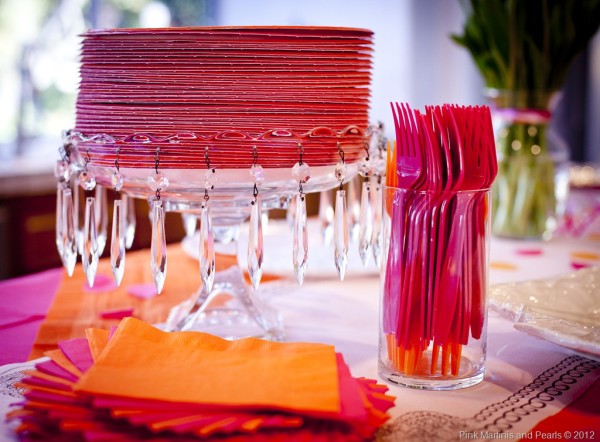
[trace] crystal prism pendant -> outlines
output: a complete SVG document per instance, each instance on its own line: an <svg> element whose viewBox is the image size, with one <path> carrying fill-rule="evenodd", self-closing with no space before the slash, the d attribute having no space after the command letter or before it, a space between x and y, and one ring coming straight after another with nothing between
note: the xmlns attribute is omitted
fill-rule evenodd
<svg viewBox="0 0 600 442"><path fill-rule="evenodd" d="M117 286L119 286L122 280L124 272L125 262L125 213L124 200L114 200L112 225L111 246L110 251L111 267Z"/></svg>
<svg viewBox="0 0 600 442"><path fill-rule="evenodd" d="M123 205L125 216L125 240L126 248L130 249L133 243L136 227L136 222L135 199L122 194Z"/></svg>
<svg viewBox="0 0 600 442"><path fill-rule="evenodd" d="M296 199L297 198L293 197L289 200L288 206L286 212L286 221L290 229L293 230L294 228L295 217L297 205L296 207Z"/></svg>
<svg viewBox="0 0 600 442"><path fill-rule="evenodd" d="M78 184L78 177L73 184L72 189L72 194L74 209L74 225L76 237L77 249L79 255L83 255L83 219L80 201L80 187Z"/></svg>
<svg viewBox="0 0 600 442"><path fill-rule="evenodd" d="M334 219L334 247L335 245L334 255L336 268L340 280L344 279L347 264L348 250L348 226L346 200L346 193L343 189L336 192L335 212Z"/></svg>
<svg viewBox="0 0 600 442"><path fill-rule="evenodd" d="M201 279L206 292L210 293L212 290L215 274L215 258L214 241L210 205L209 201L205 201L201 207L200 225L199 261Z"/></svg>
<svg viewBox="0 0 600 442"><path fill-rule="evenodd" d="M263 240L261 198L257 196L256 200L251 208L251 213L249 223L248 252L247 257L249 275L254 289L257 290L262 276L263 252Z"/></svg>
<svg viewBox="0 0 600 442"><path fill-rule="evenodd" d="M375 184L371 186L371 201L373 221L372 229L371 242L372 253L377 266L379 267L381 264L383 235L382 228L383 204L382 197L382 188L381 184Z"/></svg>
<svg viewBox="0 0 600 442"><path fill-rule="evenodd" d="M356 243L358 242L359 223L360 211L360 203L358 195L358 187L359 179L355 178L348 182L347 199L348 220L349 226L349 232L350 240Z"/></svg>
<svg viewBox="0 0 600 442"><path fill-rule="evenodd" d="M158 294L162 292L166 276L167 268L166 239L165 235L164 212L163 202L159 200L153 200L151 211L151 223L152 227L151 236L151 271Z"/></svg>
<svg viewBox="0 0 600 442"><path fill-rule="evenodd" d="M197 223L198 219L196 215L192 213L187 213L183 212L181 215L184 229L186 237L189 238L193 237L196 231Z"/></svg>
<svg viewBox="0 0 600 442"><path fill-rule="evenodd" d="M62 242L63 252L62 259L68 275L72 276L77 259L77 241L74 223L74 211L72 194L70 189L66 188L63 193L62 214Z"/></svg>
<svg viewBox="0 0 600 442"><path fill-rule="evenodd" d="M95 198L91 197L87 197L86 200L83 237L83 250L82 259L83 267L89 286L93 286L98 264L97 242L95 213Z"/></svg>
<svg viewBox="0 0 600 442"><path fill-rule="evenodd" d="M63 205L64 197L63 197L66 187L65 182L59 182L57 185L56 212L55 225L55 240L58 252L60 257L64 265L63 242Z"/></svg>
<svg viewBox="0 0 600 442"><path fill-rule="evenodd" d="M372 233L372 220L373 222L372 212L370 190L370 183L366 181L362 184L361 203L359 221L359 254L362 262L365 267L368 263Z"/></svg>
<svg viewBox="0 0 600 442"><path fill-rule="evenodd" d="M294 221L293 238L293 264L294 270L298 283L302 284L306 273L308 250L307 222L306 205L306 200L304 195L300 194L296 196L296 208Z"/></svg>
<svg viewBox="0 0 600 442"><path fill-rule="evenodd" d="M323 241L325 245L330 245L333 235L333 221L334 213L331 201L330 192L329 190L325 190L320 192L319 213L319 219Z"/></svg>
<svg viewBox="0 0 600 442"><path fill-rule="evenodd" d="M108 216L108 208L106 188L96 184L95 191L96 204L95 208L96 210L95 216L96 224L97 242L98 256L103 255L107 240Z"/></svg>

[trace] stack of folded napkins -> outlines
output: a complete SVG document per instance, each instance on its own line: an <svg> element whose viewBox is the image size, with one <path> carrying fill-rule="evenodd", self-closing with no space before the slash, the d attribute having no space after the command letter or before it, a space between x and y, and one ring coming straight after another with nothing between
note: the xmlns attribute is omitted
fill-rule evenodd
<svg viewBox="0 0 600 442"><path fill-rule="evenodd" d="M385 394L388 388L368 379L352 377L342 357L330 345L305 343L277 343L251 338L229 341L205 333L191 332L165 333L135 318L126 318L113 330L88 329L85 338L62 342L57 349L48 353L50 360L39 363L21 382L26 389L24 401L9 416L22 422L16 430L24 437L54 440L121 441L150 440L185 440L202 439L234 441L286 440L360 441L372 438L377 428L390 417L386 412L393 404L394 398Z"/></svg>

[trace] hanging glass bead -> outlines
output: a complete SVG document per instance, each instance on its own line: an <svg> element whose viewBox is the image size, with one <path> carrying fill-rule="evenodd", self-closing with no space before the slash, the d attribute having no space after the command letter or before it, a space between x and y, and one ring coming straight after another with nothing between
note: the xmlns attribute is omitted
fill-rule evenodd
<svg viewBox="0 0 600 442"><path fill-rule="evenodd" d="M151 212L152 223L151 244L151 271L158 294L162 292L166 276L167 268L166 239L165 235L164 214L163 202L159 200L153 200Z"/></svg>
<svg viewBox="0 0 600 442"><path fill-rule="evenodd" d="M103 186L97 185L95 191L95 196L96 200L95 205L96 212L95 217L96 223L97 245L97 250L98 256L102 256L107 242L108 216L108 209L107 194L106 190Z"/></svg>
<svg viewBox="0 0 600 442"><path fill-rule="evenodd" d="M70 164L64 160L58 160L55 165L54 176L60 181L69 181L71 174Z"/></svg>
<svg viewBox="0 0 600 442"><path fill-rule="evenodd" d="M263 238L261 205L262 203L261 197L257 196L251 207L251 213L249 223L248 249L247 254L248 270L252 285L256 291L258 288L262 275L263 253Z"/></svg>
<svg viewBox="0 0 600 442"><path fill-rule="evenodd" d="M136 226L136 218L135 199L126 195L122 195L122 199L125 211L126 216L125 235L125 244L127 249L130 249L133 243L135 234Z"/></svg>
<svg viewBox="0 0 600 442"><path fill-rule="evenodd" d="M210 293L212 291L215 274L215 258L214 241L210 205L209 201L205 201L202 205L200 219L200 234L199 257L200 274L205 290Z"/></svg>
<svg viewBox="0 0 600 442"><path fill-rule="evenodd" d="M347 172L347 167L345 163L343 162L339 162L336 164L335 171L335 178L340 182L344 180L346 176Z"/></svg>
<svg viewBox="0 0 600 442"><path fill-rule="evenodd" d="M250 171L251 177L252 175L253 180L257 185L261 185L264 181L265 179L265 175L263 167L257 164L256 164L252 166L251 165Z"/></svg>
<svg viewBox="0 0 600 442"><path fill-rule="evenodd" d="M320 191L319 211L318 215L320 224L323 241L325 245L329 245L333 237L333 232L334 212L332 204L329 190Z"/></svg>
<svg viewBox="0 0 600 442"><path fill-rule="evenodd" d="M306 273L308 250L307 218L306 209L306 197L302 194L298 194L296 197L296 207L294 223L293 238L293 264L294 270L298 283L302 284Z"/></svg>
<svg viewBox="0 0 600 442"><path fill-rule="evenodd" d="M348 226L346 200L346 193L343 189L336 192L335 212L334 223L334 256L336 268L340 280L344 279L347 264L348 248Z"/></svg>
<svg viewBox="0 0 600 442"><path fill-rule="evenodd" d="M365 266L368 264L372 231L372 220L373 222L370 192L370 183L366 181L362 184L361 202L359 224L359 254L362 262Z"/></svg>
<svg viewBox="0 0 600 442"><path fill-rule="evenodd" d="M367 178L371 176L373 171L373 166L372 159L370 158L363 158L360 162L358 171L361 177Z"/></svg>
<svg viewBox="0 0 600 442"><path fill-rule="evenodd" d="M213 189L218 180L216 174L215 169L209 169L205 172L204 187L207 191Z"/></svg>
<svg viewBox="0 0 600 442"><path fill-rule="evenodd" d="M383 238L382 222L383 210L382 191L382 187L380 183L371 185L371 203L373 216L373 220L371 240L371 246L372 252L376 265L380 267L381 263Z"/></svg>
<svg viewBox="0 0 600 442"><path fill-rule="evenodd" d="M72 276L77 259L77 241L74 223L74 211L72 194L70 189L66 188L63 193L62 216L62 235L63 251L62 260L67 272L68 276Z"/></svg>
<svg viewBox="0 0 600 442"><path fill-rule="evenodd" d="M55 224L55 241L59 255L64 265L63 250L63 203L64 199L63 195L66 188L66 183L61 181L57 185L56 211Z"/></svg>
<svg viewBox="0 0 600 442"><path fill-rule="evenodd" d="M95 175L90 171L85 170L80 173L79 177L79 181L80 185L84 190L89 191L93 190L96 186L96 182Z"/></svg>
<svg viewBox="0 0 600 442"><path fill-rule="evenodd" d="M301 183L306 183L310 178L310 169L309 165L305 162L296 162L292 169L292 175L295 180Z"/></svg>
<svg viewBox="0 0 600 442"><path fill-rule="evenodd" d="M117 285L118 287L122 280L124 274L125 262L125 213L124 201L117 199L114 200L113 212L112 229L110 254L112 271Z"/></svg>
<svg viewBox="0 0 600 442"><path fill-rule="evenodd" d="M147 177L147 184L150 189L155 192L159 189L163 191L167 189L169 185L169 181L165 174L158 172L159 173L154 173Z"/></svg>
<svg viewBox="0 0 600 442"><path fill-rule="evenodd" d="M112 175L111 178L111 182L113 189L117 192L121 191L123 187L124 183L124 179L122 175L121 175L119 171L115 171Z"/></svg>
<svg viewBox="0 0 600 442"><path fill-rule="evenodd" d="M86 200L84 225L83 238L83 248L82 261L83 267L89 286L93 286L98 264L97 242L95 213L95 198L91 197L87 197Z"/></svg>

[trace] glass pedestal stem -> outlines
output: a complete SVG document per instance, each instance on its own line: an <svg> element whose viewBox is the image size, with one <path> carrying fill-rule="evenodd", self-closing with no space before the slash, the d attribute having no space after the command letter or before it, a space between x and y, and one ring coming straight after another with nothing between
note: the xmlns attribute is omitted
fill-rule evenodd
<svg viewBox="0 0 600 442"><path fill-rule="evenodd" d="M279 341L284 340L284 333L281 319L279 314L261 302L259 294L246 281L237 261L237 240L239 229L236 225L214 228L215 240L215 248L217 252L217 270L212 290L208 292L202 286L187 300L172 308L166 323L166 330L171 331L187 331L194 330L208 332L229 339L235 339L252 336L270 340Z"/></svg>

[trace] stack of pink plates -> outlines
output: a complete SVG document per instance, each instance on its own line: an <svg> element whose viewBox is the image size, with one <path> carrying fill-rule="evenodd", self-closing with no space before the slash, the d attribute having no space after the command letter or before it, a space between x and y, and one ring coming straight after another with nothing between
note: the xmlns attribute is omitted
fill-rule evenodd
<svg viewBox="0 0 600 442"><path fill-rule="evenodd" d="M197 169L206 167L204 152L209 147L211 166L223 169L248 168L253 162L253 146L256 146L261 165L266 168L288 168L298 161L298 142L302 144L304 160L312 166L332 165L339 161L338 141L350 163L362 156L368 130L372 47L372 32L361 29L321 27L204 27L202 28L122 29L87 32L84 36L82 51L80 88L77 103L76 131L84 135L78 150L88 152L92 166L112 166L119 148L119 162L125 168L153 168L156 149L160 147L160 162L163 169Z"/></svg>

